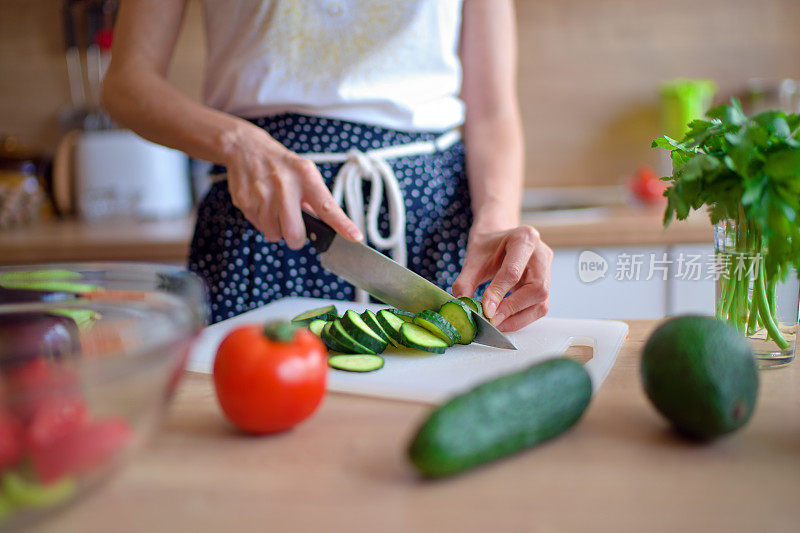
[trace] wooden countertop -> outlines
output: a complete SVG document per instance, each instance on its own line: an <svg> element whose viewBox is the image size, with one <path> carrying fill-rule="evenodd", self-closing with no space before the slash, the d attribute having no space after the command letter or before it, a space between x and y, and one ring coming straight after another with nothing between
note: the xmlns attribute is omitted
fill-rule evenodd
<svg viewBox="0 0 800 533"><path fill-rule="evenodd" d="M537 228L545 242L553 248L588 247L648 246L684 244L711 244L713 240L713 228L706 213L702 212L694 212L684 221L673 221L668 228L663 228L663 205L654 207L611 207L600 210L594 218L590 211L587 215L576 214L572 219L564 216L552 217L546 214L523 214L522 221Z"/></svg>
<svg viewBox="0 0 800 533"><path fill-rule="evenodd" d="M747 428L707 446L688 443L675 436L645 398L638 378L639 352L655 321L631 321L630 339L623 345L616 364L579 424L559 439L448 481L428 482L418 479L403 456L406 443L428 408L423 405L330 394L319 412L295 430L272 437L249 437L236 433L221 417L208 376L190 375L183 381L161 432L121 475L82 503L38 529L39 533L174 531L212 532L223 531L456 531L651 532L670 531L796 531L800 520L797 490L800 486L800 361L778 370L761 371L761 390L757 411Z"/></svg>
<svg viewBox="0 0 800 533"><path fill-rule="evenodd" d="M0 264L84 261L159 261L184 263L193 229L193 217L180 219L144 222L122 220L91 224L75 220L54 221L24 228L0 231ZM713 231L706 216L700 215L680 223L675 223L666 230L661 227L661 208L647 209L621 207L607 209L598 219L579 214L554 217L547 215L525 215L522 220L538 228L544 240L553 248L579 247L659 245L683 243L712 243Z"/></svg>
<svg viewBox="0 0 800 533"><path fill-rule="evenodd" d="M0 264L11 264L53 262L96 261L126 261L185 262L193 229L193 217L168 220L150 221L114 220L92 223L72 219L43 222L37 225L10 230L0 230Z"/></svg>

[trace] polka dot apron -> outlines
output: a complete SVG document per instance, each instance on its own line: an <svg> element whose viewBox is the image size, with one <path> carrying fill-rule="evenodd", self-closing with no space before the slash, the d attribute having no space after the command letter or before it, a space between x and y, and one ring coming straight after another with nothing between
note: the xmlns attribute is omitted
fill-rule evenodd
<svg viewBox="0 0 800 533"><path fill-rule="evenodd" d="M189 268L205 280L209 289L211 322L218 322L283 297L298 296L348 300L356 298L354 287L321 267L314 248L307 244L300 250L291 250L283 242L269 243L232 203L225 180L213 185L198 207L198 216L189 256ZM462 142L454 142L448 147L426 154L384 158L396 177L405 211L405 248L408 268L445 289L449 289L459 273L465 255L468 233L472 219ZM435 140L442 134L434 132L405 132L339 120L293 114L284 114L252 120L290 150L301 154L363 152ZM384 236L390 233L390 208L384 187L377 217L377 231ZM331 188L343 162L317 162L317 166L327 185ZM360 192L365 204L369 204L371 185L369 180L364 180ZM224 167L215 167L214 172L224 173Z"/></svg>

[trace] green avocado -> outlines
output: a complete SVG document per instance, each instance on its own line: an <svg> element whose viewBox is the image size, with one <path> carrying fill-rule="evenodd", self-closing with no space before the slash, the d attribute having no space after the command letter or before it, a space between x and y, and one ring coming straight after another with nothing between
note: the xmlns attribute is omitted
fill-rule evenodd
<svg viewBox="0 0 800 533"><path fill-rule="evenodd" d="M678 432L692 439L707 441L731 432L745 425L750 418L755 407L758 389L758 373L753 353L747 340L731 326L715 318L695 316L683 316L668 320L651 335L644 348L641 361L641 374L645 391L651 402L672 424Z"/></svg>
<svg viewBox="0 0 800 533"><path fill-rule="evenodd" d="M490 381L452 399L434 411L421 426L411 443L408 452L411 462L423 475L434 478L452 475L520 451L561 434L577 422L589 404L592 391L591 380L583 366L569 359L558 358L541 362L526 369Z"/></svg>

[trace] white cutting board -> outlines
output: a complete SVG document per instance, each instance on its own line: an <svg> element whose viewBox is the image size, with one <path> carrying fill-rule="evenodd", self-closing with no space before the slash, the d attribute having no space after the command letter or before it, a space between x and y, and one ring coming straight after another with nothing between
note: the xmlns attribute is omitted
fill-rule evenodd
<svg viewBox="0 0 800 533"><path fill-rule="evenodd" d="M545 317L517 332L507 334L517 347L517 351L493 348L477 344L453 346L441 355L390 349L384 352L385 364L381 370L368 373L353 373L334 370L329 371L328 389L332 391L376 397L436 404L489 379L518 370L562 353L571 345L587 345L593 347L593 357L584 365L591 377L594 391L598 389L612 367L619 349L627 334L628 327L624 322L606 320L564 319ZM292 297L278 300L262 307L205 328L192 348L187 370L205 373L211 372L217 347L230 329L243 324L279 319L290 319L304 311L334 303L340 314L349 309L360 312L368 308L377 311L386 305Z"/></svg>

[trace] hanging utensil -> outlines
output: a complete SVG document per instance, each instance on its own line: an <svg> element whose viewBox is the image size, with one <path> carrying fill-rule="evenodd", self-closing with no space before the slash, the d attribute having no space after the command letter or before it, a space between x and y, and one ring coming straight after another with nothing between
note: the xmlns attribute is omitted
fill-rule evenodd
<svg viewBox="0 0 800 533"><path fill-rule="evenodd" d="M86 94L84 89L83 68L81 58L81 53L76 35L76 29L74 13L75 0L65 0L62 5L62 17L64 36L66 62L71 104L59 112L59 121L65 130L79 129L83 127L86 118L89 112L87 108Z"/></svg>

